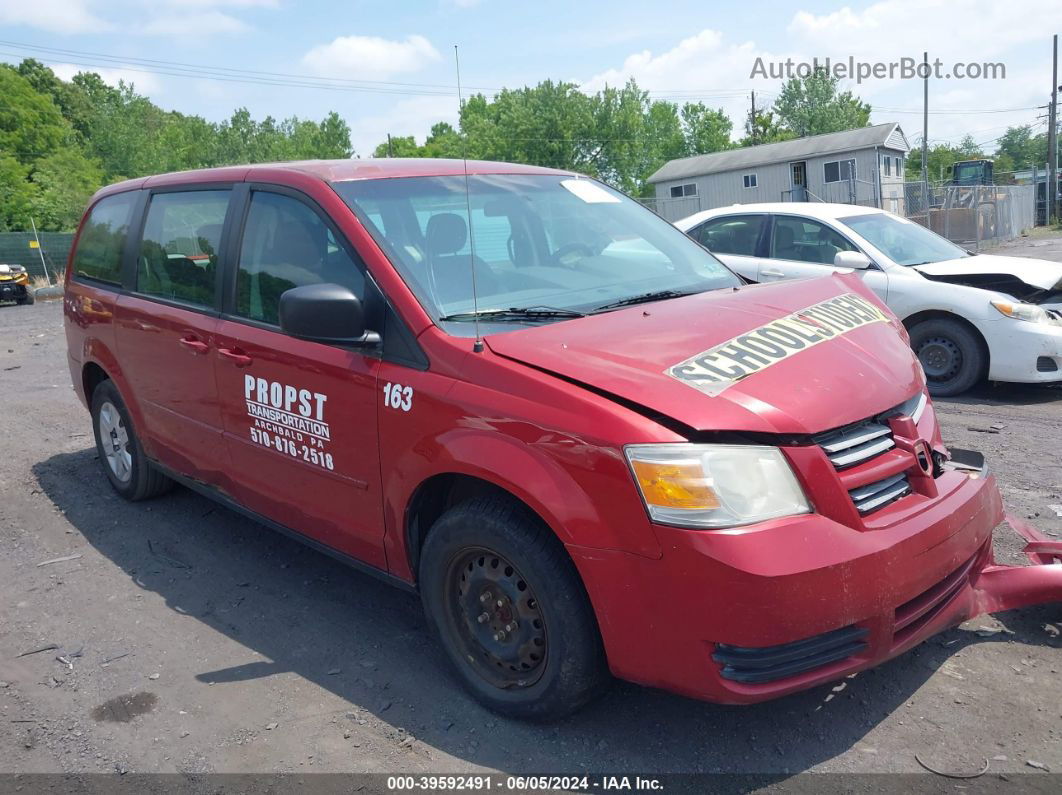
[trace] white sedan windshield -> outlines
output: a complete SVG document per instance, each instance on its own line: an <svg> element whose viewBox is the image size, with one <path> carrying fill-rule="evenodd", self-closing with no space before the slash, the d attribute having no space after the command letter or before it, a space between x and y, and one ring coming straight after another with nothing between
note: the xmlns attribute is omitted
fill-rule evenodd
<svg viewBox="0 0 1062 795"><path fill-rule="evenodd" d="M914 222L885 213L869 213L838 219L863 237L897 264L907 266L926 264L969 256L967 252L937 234Z"/></svg>
<svg viewBox="0 0 1062 795"><path fill-rule="evenodd" d="M451 319L473 311L528 310L560 311L570 316L591 311L651 293L683 294L739 285L742 281L702 247L633 200L593 180L556 175L479 175L469 177L467 199L464 176L416 177L338 182L332 186L360 217L428 312L437 319ZM473 261L477 301L473 302ZM464 329L447 327L453 333L464 334Z"/></svg>

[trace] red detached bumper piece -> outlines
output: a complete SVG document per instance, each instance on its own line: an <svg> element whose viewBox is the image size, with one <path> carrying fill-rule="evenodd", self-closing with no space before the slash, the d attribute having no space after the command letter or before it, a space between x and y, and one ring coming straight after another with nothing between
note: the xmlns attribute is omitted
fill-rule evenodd
<svg viewBox="0 0 1062 795"><path fill-rule="evenodd" d="M1005 517L993 476L951 471L937 479L938 499L910 497L881 513L872 528L857 530L815 513L728 531L704 532L653 525L664 554L657 561L626 552L568 547L592 599L613 674L624 679L719 703L754 703L833 681L892 659L933 635L980 614L1062 599L1062 544L1047 539L1023 521L1007 516L1012 527L1027 539L1026 552L1035 565L1014 567L995 564L992 553L992 531Z"/></svg>
<svg viewBox="0 0 1062 795"><path fill-rule="evenodd" d="M1038 604L1058 601L1062 602L1062 541L1048 539L1028 522L1008 513L1005 520L1027 543L1024 552L1034 565L1026 566L986 565L979 574L972 593L974 614L989 613Z"/></svg>

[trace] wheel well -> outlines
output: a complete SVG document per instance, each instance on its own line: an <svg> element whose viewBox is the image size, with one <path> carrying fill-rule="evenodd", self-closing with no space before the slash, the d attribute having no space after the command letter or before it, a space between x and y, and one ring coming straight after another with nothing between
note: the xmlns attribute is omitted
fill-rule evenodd
<svg viewBox="0 0 1062 795"><path fill-rule="evenodd" d="M110 378L101 366L91 362L84 366L82 375L83 383L83 389L86 401L90 407L92 404L92 396L95 389L102 382Z"/></svg>
<svg viewBox="0 0 1062 795"><path fill-rule="evenodd" d="M984 356L986 373L990 364L990 351L986 341L979 329L973 324L964 318L953 313L941 310L927 310L907 317L902 322L909 333L919 324L928 320L938 319L950 321L962 326L972 333L979 345Z"/></svg>
<svg viewBox="0 0 1062 795"><path fill-rule="evenodd" d="M529 506L510 492L488 481L472 476L454 473L434 475L419 485L411 500L406 513L405 532L410 565L416 578L421 549L429 531L436 521L446 510L472 497L494 495L521 505L534 517L541 519Z"/></svg>

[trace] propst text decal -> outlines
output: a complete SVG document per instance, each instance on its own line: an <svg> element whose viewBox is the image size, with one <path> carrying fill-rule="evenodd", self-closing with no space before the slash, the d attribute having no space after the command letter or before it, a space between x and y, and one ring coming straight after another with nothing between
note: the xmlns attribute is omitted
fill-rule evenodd
<svg viewBox="0 0 1062 795"><path fill-rule="evenodd" d="M246 374L245 379L245 400L247 414L251 424L249 430L251 439L254 443L327 470L335 470L333 455L327 449L331 439L330 428L324 417L327 395Z"/></svg>
<svg viewBox="0 0 1062 795"><path fill-rule="evenodd" d="M868 324L889 321L888 317L869 301L855 294L844 294L819 303L740 335L669 368L666 374L706 394L714 396L741 380L797 353Z"/></svg>

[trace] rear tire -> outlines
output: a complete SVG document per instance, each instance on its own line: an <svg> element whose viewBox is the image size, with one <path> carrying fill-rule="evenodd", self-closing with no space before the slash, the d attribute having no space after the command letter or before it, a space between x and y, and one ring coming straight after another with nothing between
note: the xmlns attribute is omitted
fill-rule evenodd
<svg viewBox="0 0 1062 795"><path fill-rule="evenodd" d="M499 497L477 497L449 509L434 524L423 546L419 568L422 600L427 617L464 686L486 707L505 716L524 719L553 720L575 711L602 691L608 680L605 657L591 605L571 559L553 533L519 504Z"/></svg>
<svg viewBox="0 0 1062 795"><path fill-rule="evenodd" d="M925 371L928 388L931 395L939 397L955 396L969 390L983 378L987 367L987 358L980 341L972 330L957 322L945 319L931 319L918 324L910 331L911 345Z"/></svg>
<svg viewBox="0 0 1062 795"><path fill-rule="evenodd" d="M98 455L104 473L117 493L129 501L139 501L159 495L171 489L174 482L157 470L146 457L133 427L129 413L117 389L109 379L98 384L92 394L91 413Z"/></svg>

